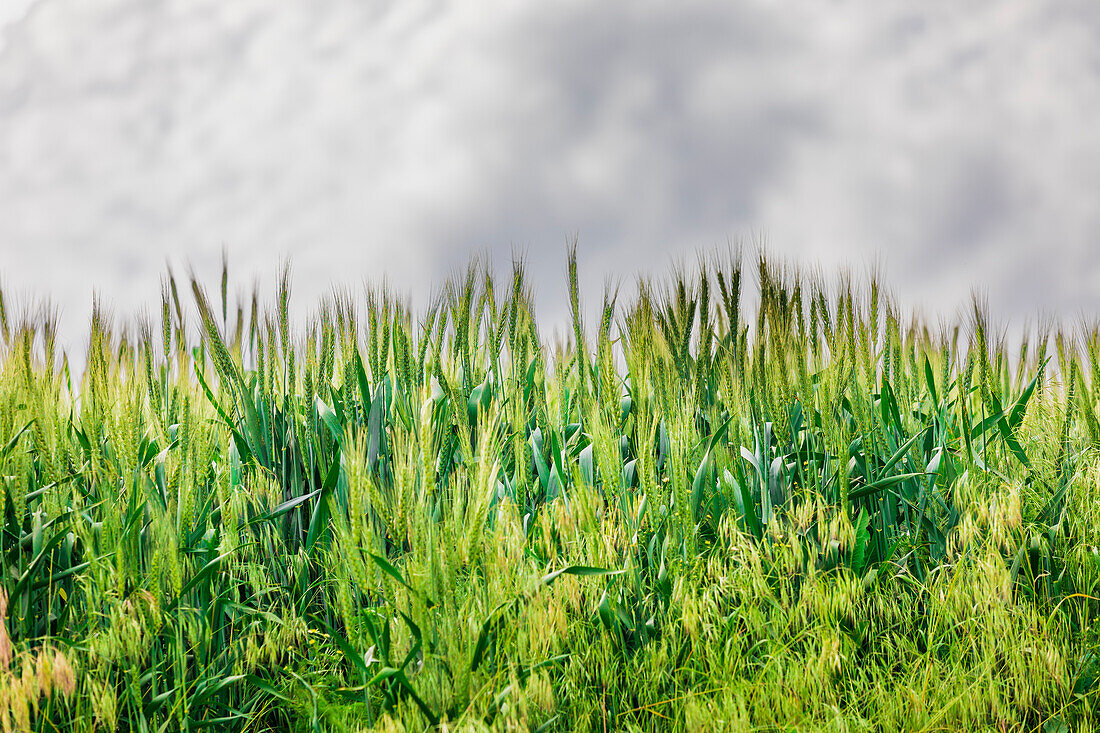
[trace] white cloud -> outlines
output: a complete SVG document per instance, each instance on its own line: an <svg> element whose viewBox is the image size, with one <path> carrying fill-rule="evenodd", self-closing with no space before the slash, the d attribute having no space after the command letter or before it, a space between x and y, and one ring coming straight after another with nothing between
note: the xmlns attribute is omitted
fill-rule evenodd
<svg viewBox="0 0 1100 733"><path fill-rule="evenodd" d="M353 284L386 272L392 285L419 294L483 247L504 266L515 246L525 247L549 320L563 315L564 239L577 231L591 301L605 276L660 271L674 258L762 230L775 251L835 264L884 254L887 274L906 301L956 307L978 283L1004 313L1098 308L1100 140L1099 6L1082 0L1050 6L1024 2L840 3L551 3L325 2L85 0L78 4L40 0L26 16L8 26L0 58L0 277L24 291L49 294L66 309L66 334L78 335L94 287L127 312L154 306L166 256L212 274L224 244L238 273L269 281L284 253L294 256L297 298L310 302L333 281Z"/></svg>

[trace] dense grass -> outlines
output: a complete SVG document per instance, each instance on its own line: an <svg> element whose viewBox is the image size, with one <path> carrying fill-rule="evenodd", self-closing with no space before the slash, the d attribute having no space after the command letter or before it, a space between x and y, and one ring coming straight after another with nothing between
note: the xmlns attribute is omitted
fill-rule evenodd
<svg viewBox="0 0 1100 733"><path fill-rule="evenodd" d="M450 284L428 312L415 314L388 292L332 296L303 332L288 318L289 276L283 278L275 302L228 307L226 274L217 294L167 278L159 321L116 331L98 310L92 319L84 375L70 375L48 312L19 320L0 304L0 480L3 488L0 721L3 730L328 730L521 729L1090 730L1097 724L1100 503L1100 338L1095 328L1042 334L1009 355L980 308L946 328L902 320L877 283L825 282L759 259L743 274L739 257L642 287L629 304L606 295L599 324L583 324L573 255L567 277L573 321L570 342L549 348L539 338L521 265L503 287L477 266ZM759 308L742 310L741 290L755 276Z"/></svg>

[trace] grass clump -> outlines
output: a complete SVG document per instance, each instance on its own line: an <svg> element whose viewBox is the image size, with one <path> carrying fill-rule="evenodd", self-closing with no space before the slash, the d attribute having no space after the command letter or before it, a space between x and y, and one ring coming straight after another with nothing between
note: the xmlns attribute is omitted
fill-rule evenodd
<svg viewBox="0 0 1100 733"><path fill-rule="evenodd" d="M284 272L274 303L229 304L226 269L217 301L192 277L193 309L170 275L162 288L161 322L116 329L98 307L92 318L84 374L71 374L50 311L0 323L0 479L3 509L0 621L0 730L79 730L666 730L1091 730L1097 723L1097 635L1091 622L1100 609L1100 445L1098 331L1040 332L1013 354L992 334L984 307L939 330L902 316L877 282L828 284L760 257L745 278L739 256L641 287L629 303L608 290L594 331L583 322L574 249L568 259L571 337L550 347L541 340L522 263L504 285L473 265L420 314L383 289L359 298L335 292L302 330L289 317L290 280ZM743 281L755 274L761 294L755 313L741 308Z"/></svg>

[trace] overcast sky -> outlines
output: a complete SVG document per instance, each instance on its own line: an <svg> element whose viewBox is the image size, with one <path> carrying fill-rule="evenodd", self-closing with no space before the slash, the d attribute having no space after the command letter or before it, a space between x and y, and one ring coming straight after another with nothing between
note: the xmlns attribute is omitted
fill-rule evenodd
<svg viewBox="0 0 1100 733"><path fill-rule="evenodd" d="M997 312L1017 323L1044 310L1069 318L1100 311L1100 3L1090 0L1051 2L487 2L464 3L230 0L1 0L0 19L0 281L14 294L49 297L63 309L64 335L83 337L93 290L102 293L121 315L157 309L164 263L192 263L214 283L223 246L242 285L257 275L268 288L281 259L292 256L298 303L311 302L333 284L381 279L419 298L474 253L485 252L505 271L514 250L528 253L545 322L564 315L565 241L577 234L584 287L594 301L606 277L657 272L733 240L764 237L773 253L826 268L878 262L903 303L949 314L980 286Z"/></svg>

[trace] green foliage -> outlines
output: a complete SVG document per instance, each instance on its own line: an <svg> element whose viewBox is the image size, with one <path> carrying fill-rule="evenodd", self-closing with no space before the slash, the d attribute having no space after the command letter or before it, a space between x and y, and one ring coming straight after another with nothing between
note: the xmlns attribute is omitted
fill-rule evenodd
<svg viewBox="0 0 1100 733"><path fill-rule="evenodd" d="M10 323L0 294L0 552L0 728L44 730L803 729L1092 729L1096 724L1100 652L1092 621L1100 610L1100 361L1096 327L1073 335L1044 328L1010 357L979 301L968 322L931 332L922 321L904 322L875 279L866 292L848 278L831 286L760 256L755 264L761 299L755 313L743 312L740 256L641 286L629 303L607 290L595 332L584 328L575 245L566 256L571 327L565 342L542 343L522 262L502 288L490 272L472 265L421 315L383 289L359 299L338 291L303 328L291 320L289 269L267 307L256 292L233 306L226 265L214 301L192 277L193 319L170 272L162 285L161 329L142 321L136 342L94 310L84 376L75 382L56 346L53 312Z"/></svg>

